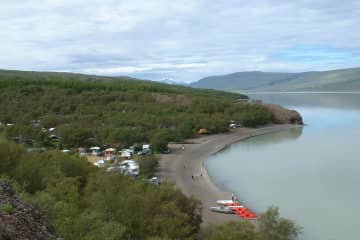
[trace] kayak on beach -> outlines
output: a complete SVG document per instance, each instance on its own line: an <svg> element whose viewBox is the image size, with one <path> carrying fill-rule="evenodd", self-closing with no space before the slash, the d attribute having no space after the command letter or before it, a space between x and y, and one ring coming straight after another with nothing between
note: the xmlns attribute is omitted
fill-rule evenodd
<svg viewBox="0 0 360 240"><path fill-rule="evenodd" d="M227 200L217 200L216 203L220 205L234 204L238 204L236 203L240 204L240 202L239 201Z"/></svg>
<svg viewBox="0 0 360 240"><path fill-rule="evenodd" d="M248 219L256 219L257 217L257 215L255 213L241 205L239 201L227 200L218 200L215 202L221 206L214 207L210 207L210 210L215 212L224 213L232 213L237 215L243 218Z"/></svg>
<svg viewBox="0 0 360 240"><path fill-rule="evenodd" d="M225 206L217 206L213 207L209 207L210 210L214 212L224 213L229 214L235 214L235 213L232 208Z"/></svg>

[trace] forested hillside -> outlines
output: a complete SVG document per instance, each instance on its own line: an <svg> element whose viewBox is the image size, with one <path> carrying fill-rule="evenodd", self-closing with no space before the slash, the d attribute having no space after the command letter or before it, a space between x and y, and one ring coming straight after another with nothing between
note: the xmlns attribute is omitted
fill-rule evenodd
<svg viewBox="0 0 360 240"><path fill-rule="evenodd" d="M158 239L198 239L201 220L201 203L196 199L187 197L178 189L167 183L163 183L159 186L152 184L147 181L135 180L118 173L110 174L89 164L86 159L54 151L43 153L27 153L22 146L0 138L0 183L5 181L12 184L23 199L35 207L31 207L23 203L8 189L0 189L5 194L0 195L0 239L16 240L21 239L32 239L36 235L40 239L54 239L51 235L44 236L52 224L55 228L56 234L66 240L85 240ZM233 222L218 226L212 226L204 230L205 235L201 238L210 240L231 239L252 239L265 240L276 239L293 240L300 233L301 228L292 221L280 217L278 209L272 208L260 216L258 229L250 222L241 221ZM44 217L40 219L39 214L35 209L41 210ZM31 221L36 218L36 222Z"/></svg>
<svg viewBox="0 0 360 240"><path fill-rule="evenodd" d="M297 73L284 73L262 72L257 71L251 72L241 72L218 76L212 76L201 79L190 85L193 87L215 89L231 91L300 91L360 91L360 68L354 68L350 69L346 69L327 71L317 71Z"/></svg>
<svg viewBox="0 0 360 240"><path fill-rule="evenodd" d="M153 175L154 166L149 158L139 159L142 175L136 180L118 173L109 173L90 164L85 158L60 152L58 149L93 145L122 147L138 143L150 142L155 151L166 147L168 141L179 141L189 137L197 136L200 128L206 128L210 134L228 131L229 121L233 120L245 126L253 127L279 121L271 110L263 105L239 100L247 98L241 95L210 90L200 90L126 78L113 78L72 74L1 71L0 76L0 135L0 178L12 184L21 197L41 211L55 228L57 235L66 240L117 239L198 239L201 220L201 203L197 200L186 196L171 184L165 182L158 186L140 178ZM225 234L232 238L258 236L258 239L266 239L266 232L289 239L298 234L299 229L293 222L279 218L278 212L270 209L263 221L272 223L256 230L251 224L238 224L230 223L219 228L211 227L209 236L205 235L204 239L219 239ZM19 226L12 224L17 229L28 229L18 216L31 219L29 213L5 199L0 205L0 215L8 219L18 219ZM29 146L48 150L44 152L27 152ZM0 232L0 238L9 236L10 232ZM0 222L0 230L6 226Z"/></svg>
<svg viewBox="0 0 360 240"><path fill-rule="evenodd" d="M205 128L211 133L227 132L230 120L235 120L243 125L252 127L276 121L271 112L261 105L237 101L247 96L211 90L198 90L187 87L169 85L147 81L140 81L127 78L114 78L71 74L6 71L0 71L0 131L4 132L7 138L35 147L43 147L70 148L93 145L122 147L136 143L150 142L157 146L164 146L169 141L180 141L185 138L196 136L200 128ZM50 135L57 140L50 139ZM51 129L51 133L45 130Z"/></svg>

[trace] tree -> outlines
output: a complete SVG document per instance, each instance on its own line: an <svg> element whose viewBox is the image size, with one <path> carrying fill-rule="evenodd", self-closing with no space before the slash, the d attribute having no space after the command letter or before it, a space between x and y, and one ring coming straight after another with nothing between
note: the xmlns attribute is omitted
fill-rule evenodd
<svg viewBox="0 0 360 240"><path fill-rule="evenodd" d="M280 217L279 210L277 207L270 207L266 212L260 215L258 223L259 223L258 232L259 239L264 240L291 240L296 239L299 234L301 233L302 229L299 225L297 225L294 221Z"/></svg>
<svg viewBox="0 0 360 240"><path fill-rule="evenodd" d="M86 146L91 144L90 138L92 137L92 133L91 128L90 126L82 126L74 124L70 125L64 126L60 128L60 132L61 142L65 144L73 147L77 147Z"/></svg>
<svg viewBox="0 0 360 240"><path fill-rule="evenodd" d="M236 221L231 221L227 223L222 225L217 226L211 225L210 226L205 233L204 239L207 240L254 240L256 236L255 227L251 222L246 221L242 221L234 222Z"/></svg>
<svg viewBox="0 0 360 240"><path fill-rule="evenodd" d="M301 227L294 222L290 220L280 217L278 208L274 207L270 207L265 213L261 214L257 221L256 220L255 226L252 222L244 221L234 222L230 222L217 226L212 225L206 230L204 235L204 239L209 240L233 240L237 239L246 240L292 240L296 239L301 232Z"/></svg>
<svg viewBox="0 0 360 240"><path fill-rule="evenodd" d="M180 138L178 134L178 132L166 129L160 129L155 131L154 131L150 139L150 141L151 145L154 150L162 152L167 149L168 142L171 140L176 140Z"/></svg>
<svg viewBox="0 0 360 240"><path fill-rule="evenodd" d="M100 211L103 221L113 220L122 224L127 228L126 237L129 239L145 239L150 236L155 237L163 237L173 239L181 239L194 238L198 232L201 221L201 206L200 202L194 199L188 198L173 186L165 183L159 187L149 183L140 181L136 182L120 174L110 174L99 172L91 179L86 189L85 193L90 205L89 208L93 211Z"/></svg>
<svg viewBox="0 0 360 240"><path fill-rule="evenodd" d="M9 176L9 177L13 177L15 175L15 171L16 167L23 157L25 153L24 149L18 145L15 145L17 144L6 141L1 135L0 137L0 175L5 174Z"/></svg>
<svg viewBox="0 0 360 240"><path fill-rule="evenodd" d="M158 157L155 155L145 155L141 156L137 156L137 160L139 164L140 169L141 169L140 173L142 176L149 177L153 176L157 166L158 166Z"/></svg>

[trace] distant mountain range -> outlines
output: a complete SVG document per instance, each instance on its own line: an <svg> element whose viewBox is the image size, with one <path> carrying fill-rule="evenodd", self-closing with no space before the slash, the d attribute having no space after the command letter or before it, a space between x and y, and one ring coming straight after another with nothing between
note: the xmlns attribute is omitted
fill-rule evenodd
<svg viewBox="0 0 360 240"><path fill-rule="evenodd" d="M190 87L202 88L217 89L229 91L235 91L239 90L246 91L360 91L360 68L354 68L350 69L346 69L327 71L319 71L296 73L287 73L265 72L256 71L250 72L239 72L226 75L207 77L191 84Z"/></svg>

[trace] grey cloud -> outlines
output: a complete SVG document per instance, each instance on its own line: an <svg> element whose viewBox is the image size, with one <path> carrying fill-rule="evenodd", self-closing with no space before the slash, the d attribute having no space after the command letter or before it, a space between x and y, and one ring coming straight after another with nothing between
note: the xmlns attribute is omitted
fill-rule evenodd
<svg viewBox="0 0 360 240"><path fill-rule="evenodd" d="M71 55L69 56L71 65L72 64L87 65L99 64L104 65L112 65L125 63L134 61L133 60L133 59L129 57L125 57L119 56L115 54L98 54L94 53L92 54L88 54L84 53L86 54L77 54Z"/></svg>
<svg viewBox="0 0 360 240"><path fill-rule="evenodd" d="M98 71L97 74L110 74L111 70L119 70L120 75L142 76L157 79L170 78L183 81L191 81L208 75L247 70L303 71L315 68L319 70L331 67L333 63L321 59L317 62L300 61L290 62L272 57L276 53L295 48L299 45L335 47L346 52L354 52L360 50L360 32L356 30L360 24L360 6L358 1L311 0L295 1L276 0L240 1L235 0L223 1L200 0L196 1L185 0L173 1L161 0L147 1L135 0L131 1L101 0L88 1L82 0L66 1L54 0L42 1L28 0L19 2L3 1L0 11L0 37L2 41L0 48L0 54L5 57L0 58L0 68L10 68L41 70L66 70L79 72ZM360 63L357 57L350 57L345 61L336 63L338 67L349 67Z"/></svg>

